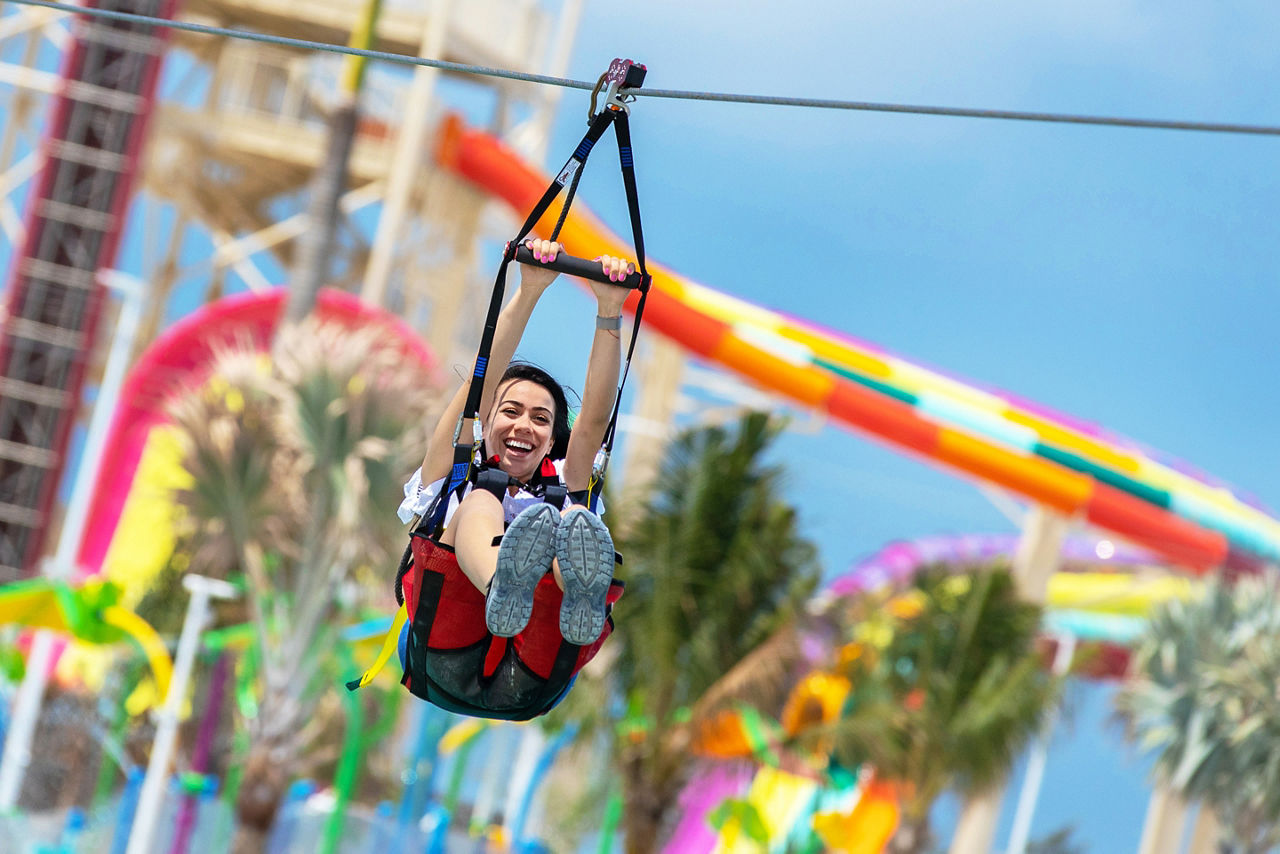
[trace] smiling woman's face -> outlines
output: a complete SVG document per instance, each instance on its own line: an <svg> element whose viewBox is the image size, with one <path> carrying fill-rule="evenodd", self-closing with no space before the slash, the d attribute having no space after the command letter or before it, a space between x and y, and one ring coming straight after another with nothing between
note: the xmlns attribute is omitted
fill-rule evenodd
<svg viewBox="0 0 1280 854"><path fill-rule="evenodd" d="M499 467L508 474L526 483L537 471L543 459L550 451L553 441L553 427L555 415L555 404L550 392L537 383L525 380L514 380L500 388L490 417L485 436L489 454L499 456Z"/></svg>

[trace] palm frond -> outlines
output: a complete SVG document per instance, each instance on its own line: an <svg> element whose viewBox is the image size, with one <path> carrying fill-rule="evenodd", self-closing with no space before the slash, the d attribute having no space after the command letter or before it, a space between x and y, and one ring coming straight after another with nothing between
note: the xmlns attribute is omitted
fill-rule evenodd
<svg viewBox="0 0 1280 854"><path fill-rule="evenodd" d="M655 818L648 835L661 833L661 817L669 814L690 770L688 751L693 726L735 703L748 703L768 717L777 716L790 681L798 676L803 648L795 625L819 577L815 548L800 535L796 514L781 498L781 470L763 463L763 454L781 427L766 415L757 413L745 417L733 428L715 427L686 432L670 444L654 494L630 515L627 536L619 542L628 590L615 609L617 633L610 645L617 653L608 672L625 704L627 731L613 742L618 763L626 779L630 813Z"/></svg>
<svg viewBox="0 0 1280 854"><path fill-rule="evenodd" d="M1116 707L1141 749L1155 752L1157 773L1191 799L1204 799L1222 818L1224 843L1250 850L1268 850L1280 841L1277 821L1280 809L1280 703L1274 687L1280 683L1280 594L1274 573L1232 582L1214 581L1199 599L1171 602L1156 609L1134 656L1133 677L1117 696Z"/></svg>
<svg viewBox="0 0 1280 854"><path fill-rule="evenodd" d="M801 637L794 626L786 626L746 655L718 680L710 685L692 707L691 720L695 725L698 721L709 718L733 704L746 703L770 715L777 716L805 661Z"/></svg>
<svg viewBox="0 0 1280 854"><path fill-rule="evenodd" d="M193 553L192 569L219 576L243 576L258 640L263 710L254 724L263 742L286 747L299 739L318 702L336 682L332 652L342 623L364 603L389 600L393 567L387 557L403 549L404 530L394 515L402 481L422 457L426 434L425 412L440 396L378 329L352 330L309 320L280 332L274 361L243 348L219 354L210 383L175 400L172 412L191 482L180 497L188 521L181 543ZM360 570L387 562L381 573Z"/></svg>
<svg viewBox="0 0 1280 854"><path fill-rule="evenodd" d="M973 791L1004 776L1057 701L1056 681L1046 673L1035 645L1039 608L1019 600L1008 570L997 566L972 576L957 576L941 567L926 567L915 576L908 594L913 606L897 612L876 596L851 608L861 622L852 625L861 652L846 659L843 672L854 687L840 719L808 737L810 745L831 740L842 763L871 763L883 776L909 784L912 815L927 815L928 805L942 790Z"/></svg>

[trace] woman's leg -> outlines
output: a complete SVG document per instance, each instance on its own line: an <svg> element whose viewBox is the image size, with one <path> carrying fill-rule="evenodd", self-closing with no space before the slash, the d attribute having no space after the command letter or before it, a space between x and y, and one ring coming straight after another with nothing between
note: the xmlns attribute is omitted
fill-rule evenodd
<svg viewBox="0 0 1280 854"><path fill-rule="evenodd" d="M478 589L485 593L495 570L498 548L492 545L495 538L503 534L505 521L502 506L492 494L486 491L474 490L465 497L440 540L442 544L454 547L460 568ZM556 584L562 592L565 588L564 579L558 561L553 559L552 570ZM572 505L561 512L562 516L578 505ZM488 499L472 501L481 497Z"/></svg>
<svg viewBox="0 0 1280 854"><path fill-rule="evenodd" d="M491 492L476 489L472 491L463 499L440 540L441 544L453 547L461 570L482 593L487 592L496 567L498 548L494 543L504 532L504 512L500 502Z"/></svg>
<svg viewBox="0 0 1280 854"><path fill-rule="evenodd" d="M615 554L612 539L607 528L599 518L584 507L575 506L563 514L557 527L556 546L558 581L563 581L564 596L561 607L559 622L561 634L567 641L581 646L593 643L602 633L606 618L606 601L613 575Z"/></svg>

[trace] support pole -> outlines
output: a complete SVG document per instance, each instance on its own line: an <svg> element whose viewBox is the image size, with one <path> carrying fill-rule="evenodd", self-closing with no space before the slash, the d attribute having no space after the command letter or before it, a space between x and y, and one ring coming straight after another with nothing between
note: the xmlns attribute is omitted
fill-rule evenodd
<svg viewBox="0 0 1280 854"><path fill-rule="evenodd" d="M486 731L489 742L487 746L488 752L477 792L475 796L470 823L471 832L477 834L487 833L498 809L498 801L510 778L512 745L515 725L507 723L497 723Z"/></svg>
<svg viewBox="0 0 1280 854"><path fill-rule="evenodd" d="M1051 737L1059 714L1056 707L1051 713L1030 754L1013 822L1007 854L1025 854L1029 838L1032 820L1043 778ZM1051 671L1058 677L1067 675L1078 642L1074 635L1067 634L1057 637L1058 644Z"/></svg>
<svg viewBox="0 0 1280 854"><path fill-rule="evenodd" d="M1027 601L1043 605L1047 596L1048 580L1059 566L1062 547L1069 527L1068 519L1040 505L1031 507L1024 521L1022 534L1013 560L1012 571L1020 596ZM992 848L1005 785L999 782L986 792L971 798L965 804L950 849L950 854L988 854Z"/></svg>
<svg viewBox="0 0 1280 854"><path fill-rule="evenodd" d="M966 800L954 834L948 854L990 854L994 840L995 830L1001 807L1004 786L997 784L987 791Z"/></svg>
<svg viewBox="0 0 1280 854"><path fill-rule="evenodd" d="M1139 847L1139 854L1164 854L1179 851L1186 819L1187 803L1178 793L1164 785L1158 785L1153 792L1149 802Z"/></svg>
<svg viewBox="0 0 1280 854"><path fill-rule="evenodd" d="M1206 803L1200 802L1197 816L1192 828L1191 838L1187 850L1187 854L1216 854L1219 850L1219 841L1221 837L1221 827L1213 808Z"/></svg>
<svg viewBox="0 0 1280 854"><path fill-rule="evenodd" d="M522 804L527 803L538 781L536 773L539 759L547 744L547 738L537 725L528 724L519 728L519 737L515 753L509 766L508 789L502 812L504 836L512 846L518 848L523 836L523 824L526 816Z"/></svg>
<svg viewBox="0 0 1280 854"><path fill-rule="evenodd" d="M670 425L674 423L686 359L682 350L669 340L658 336L650 336L645 343L645 356L639 360L638 387L631 411L620 419L619 430L626 435L622 466L618 481L622 488L622 499L618 504L623 508L638 508L647 499L658 477L671 435ZM633 520L632 515L622 513L610 520L610 526L625 534Z"/></svg>
<svg viewBox="0 0 1280 854"><path fill-rule="evenodd" d="M1063 545L1069 528L1069 519L1041 505L1035 505L1030 510L1025 520L1022 533L1013 559L1012 570L1021 598L1039 605L1045 604L1049 579L1059 567Z"/></svg>
<svg viewBox="0 0 1280 854"><path fill-rule="evenodd" d="M176 653L174 671L164 705L159 713L156 732L126 854L149 854L156 824L160 811L179 726L181 708L190 679L201 634L209 619L210 598L234 599L238 594L236 588L227 582L189 573L183 580L183 585L191 594Z"/></svg>
<svg viewBox="0 0 1280 854"><path fill-rule="evenodd" d="M535 114L526 126L520 129L518 147L529 163L544 164L554 118L564 94L563 88L556 86L539 87L538 107ZM552 77L567 77L572 50L581 18L584 0L565 0L558 17L555 34L548 51L543 73Z"/></svg>

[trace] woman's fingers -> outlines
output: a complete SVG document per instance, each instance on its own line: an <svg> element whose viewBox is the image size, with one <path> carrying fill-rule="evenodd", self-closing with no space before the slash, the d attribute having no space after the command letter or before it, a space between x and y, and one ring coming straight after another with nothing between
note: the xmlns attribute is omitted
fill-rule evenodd
<svg viewBox="0 0 1280 854"><path fill-rule="evenodd" d="M634 271L634 265L623 258L617 258L607 255L602 255L598 259L601 263L603 272L614 282L621 281L628 275Z"/></svg>
<svg viewBox="0 0 1280 854"><path fill-rule="evenodd" d="M621 282L630 274L635 271L634 264L624 258L607 255L602 255L594 259L601 263L602 272L608 277L611 282ZM563 248L560 244L552 241L530 238L525 241L526 246L538 262L546 263L554 260Z"/></svg>
<svg viewBox="0 0 1280 854"><path fill-rule="evenodd" d="M526 241L526 246L537 260L544 263L553 261L562 247L557 242L531 238Z"/></svg>

